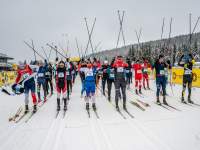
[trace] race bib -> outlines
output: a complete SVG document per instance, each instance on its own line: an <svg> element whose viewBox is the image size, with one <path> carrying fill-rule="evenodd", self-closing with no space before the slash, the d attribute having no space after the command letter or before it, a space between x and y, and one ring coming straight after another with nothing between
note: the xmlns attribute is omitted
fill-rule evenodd
<svg viewBox="0 0 200 150"><path fill-rule="evenodd" d="M130 71L131 70L126 70L126 73L129 73Z"/></svg>
<svg viewBox="0 0 200 150"><path fill-rule="evenodd" d="M72 74L74 74L75 73L73 69Z"/></svg>
<svg viewBox="0 0 200 150"><path fill-rule="evenodd" d="M190 75L192 72L192 70L185 70L184 74L186 75Z"/></svg>
<svg viewBox="0 0 200 150"><path fill-rule="evenodd" d="M44 73L38 73L38 77L44 77Z"/></svg>
<svg viewBox="0 0 200 150"><path fill-rule="evenodd" d="M27 72L26 74L23 75L23 79L25 79L30 76Z"/></svg>
<svg viewBox="0 0 200 150"><path fill-rule="evenodd" d="M58 73L58 78L64 78L64 74L65 73L62 72Z"/></svg>
<svg viewBox="0 0 200 150"><path fill-rule="evenodd" d="M86 76L93 76L93 72L87 72Z"/></svg>
<svg viewBox="0 0 200 150"><path fill-rule="evenodd" d="M50 72L46 72L45 75L49 76L50 74Z"/></svg>
<svg viewBox="0 0 200 150"><path fill-rule="evenodd" d="M137 74L139 74L143 72L141 70L137 70Z"/></svg>
<svg viewBox="0 0 200 150"><path fill-rule="evenodd" d="M145 72L149 71L145 68L144 71Z"/></svg>
<svg viewBox="0 0 200 150"><path fill-rule="evenodd" d="M160 75L165 75L165 71L164 70L160 70Z"/></svg>
<svg viewBox="0 0 200 150"><path fill-rule="evenodd" d="M115 77L114 74L110 74L110 78L114 78Z"/></svg>
<svg viewBox="0 0 200 150"><path fill-rule="evenodd" d="M119 67L118 69L117 67L117 72L121 73L124 72L124 68L123 67Z"/></svg>
<svg viewBox="0 0 200 150"><path fill-rule="evenodd" d="M68 77L70 75L69 71L67 71L66 74Z"/></svg>

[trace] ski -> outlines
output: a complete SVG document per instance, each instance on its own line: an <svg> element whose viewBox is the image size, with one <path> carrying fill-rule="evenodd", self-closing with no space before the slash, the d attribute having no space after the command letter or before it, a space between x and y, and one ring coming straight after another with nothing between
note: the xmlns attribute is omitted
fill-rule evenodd
<svg viewBox="0 0 200 150"><path fill-rule="evenodd" d="M28 116L26 115L30 113L28 111L27 113L23 113L23 115L21 115L16 121L15 119L15 123L17 123L21 121L25 116Z"/></svg>
<svg viewBox="0 0 200 150"><path fill-rule="evenodd" d="M121 118L126 119L125 115L119 110L115 110L123 117Z"/></svg>
<svg viewBox="0 0 200 150"><path fill-rule="evenodd" d="M32 117L33 117L36 112L34 112L32 111L30 115L25 121L26 124Z"/></svg>
<svg viewBox="0 0 200 150"><path fill-rule="evenodd" d="M18 108L16 113L11 117L9 118L9 122L14 121L15 121L15 119L19 117L21 112L22 112L23 109L22 106Z"/></svg>
<svg viewBox="0 0 200 150"><path fill-rule="evenodd" d="M180 101L181 104L186 105L193 107L195 105L193 105L189 103Z"/></svg>
<svg viewBox="0 0 200 150"><path fill-rule="evenodd" d="M200 108L200 104L194 103L191 105L199 106Z"/></svg>
<svg viewBox="0 0 200 150"><path fill-rule="evenodd" d="M64 110L63 115L63 120L65 118L66 112L68 110Z"/></svg>
<svg viewBox="0 0 200 150"><path fill-rule="evenodd" d="M138 108L143 111L144 111L146 110L137 103L138 102L130 101L130 103Z"/></svg>
<svg viewBox="0 0 200 150"><path fill-rule="evenodd" d="M146 107L150 107L150 104L149 104L138 99L137 100L138 102L142 104L142 105Z"/></svg>
<svg viewBox="0 0 200 150"><path fill-rule="evenodd" d="M161 104L157 104L155 101L155 104L165 109L170 111L171 110L167 107Z"/></svg>
<svg viewBox="0 0 200 150"><path fill-rule="evenodd" d="M177 111L181 111L181 110L175 107L168 104L169 105L162 104L169 107Z"/></svg>
<svg viewBox="0 0 200 150"><path fill-rule="evenodd" d="M100 118L96 110L93 109L94 112L97 118L97 119L101 119Z"/></svg>
<svg viewBox="0 0 200 150"><path fill-rule="evenodd" d="M126 109L124 111L132 118L136 118Z"/></svg>
<svg viewBox="0 0 200 150"><path fill-rule="evenodd" d="M56 111L55 120L58 116L60 111Z"/></svg>
<svg viewBox="0 0 200 150"><path fill-rule="evenodd" d="M90 118L90 111L88 110L86 110L89 118Z"/></svg>

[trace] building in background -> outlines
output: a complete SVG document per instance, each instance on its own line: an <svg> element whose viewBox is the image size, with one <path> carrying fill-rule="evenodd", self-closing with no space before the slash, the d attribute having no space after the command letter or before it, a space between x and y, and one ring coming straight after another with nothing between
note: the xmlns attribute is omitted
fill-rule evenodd
<svg viewBox="0 0 200 150"><path fill-rule="evenodd" d="M8 61L15 59L13 58L12 58L6 55L7 54L0 53L0 71L7 70L7 71L12 70L12 63Z"/></svg>

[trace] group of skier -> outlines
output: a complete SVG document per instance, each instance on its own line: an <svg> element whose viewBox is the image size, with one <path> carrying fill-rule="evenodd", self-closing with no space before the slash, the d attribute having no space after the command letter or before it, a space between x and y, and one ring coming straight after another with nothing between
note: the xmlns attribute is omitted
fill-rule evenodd
<svg viewBox="0 0 200 150"><path fill-rule="evenodd" d="M24 93L25 95L25 114L29 112L29 106L28 108L29 100L29 91L31 91L31 93L33 104L33 112L34 114L37 110L37 104L41 103L41 102L45 103L47 100L47 95L51 96L53 93L55 87L57 94L57 111L60 111L60 106L61 92L63 96L64 106L64 110L67 110L67 100L69 100L71 92L72 92L72 84L73 84L75 80L76 68L74 64L70 62L68 58L67 57L65 62L61 60L56 59L56 60L55 64L48 63L47 60L41 61L36 61L34 65L29 65L25 63L21 62L19 62L17 73L17 77L15 82L12 86L12 88L15 94L20 94ZM43 98L42 100L41 93L41 86L43 90Z"/></svg>
<svg viewBox="0 0 200 150"><path fill-rule="evenodd" d="M64 107L64 111L68 110L67 109L67 102L70 98L70 95L72 91L72 86L75 81L76 75L78 72L80 77L82 85L81 93L81 97L84 97L86 104L86 110L89 110L90 106L89 103L91 99L93 109L96 110L96 106L95 99L96 88L100 88L104 96L108 95L107 96L107 100L111 102L111 91L114 84L115 98L115 107L119 112L119 99L123 99L123 109L127 111L126 104L126 89L130 90L130 88L132 81L133 75L134 73L135 88L135 92L138 96L142 94L142 85L145 90L150 90L149 81L149 70L155 70L155 78L157 91L156 92L156 102L158 105L162 105L159 96L161 92L163 96L163 104L168 105L166 98L166 87L168 80L168 73L171 69L171 65L169 60L165 60L164 55L160 54L153 64L150 64L147 58L137 59L133 62L128 57L125 59L121 56L114 57L111 61L105 60L101 63L100 61L95 58L91 59L81 59L77 66L70 62L68 57L65 61L56 59L56 62L53 64L47 62L47 60L42 61L38 61L35 68L30 65L19 62L17 76L15 84L13 84L12 89L17 94L25 93L25 113L29 112L29 106L28 108L29 98L29 91L31 91L32 100L34 105L33 112L37 112L37 104L43 101L45 103L47 100L47 95L52 95L55 88L56 89L57 97L57 111L60 111L61 101L63 99ZM191 99L192 75L192 69L195 62L191 54L181 56L178 65L184 68L183 83L182 100L183 104L187 102L184 100L185 90L188 85L188 103L194 103ZM43 90L43 100L41 97L41 86ZM100 82L99 82L101 78L101 86L99 86ZM107 83L107 89L105 88ZM36 93L36 88L37 90L37 96Z"/></svg>

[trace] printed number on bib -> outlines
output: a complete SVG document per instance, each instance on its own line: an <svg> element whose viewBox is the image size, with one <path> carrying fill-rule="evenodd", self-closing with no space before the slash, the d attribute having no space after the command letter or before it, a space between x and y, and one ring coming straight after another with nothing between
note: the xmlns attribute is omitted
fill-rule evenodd
<svg viewBox="0 0 200 150"><path fill-rule="evenodd" d="M62 73L58 73L58 77L61 78L65 77L64 76L64 73L60 72Z"/></svg>
<svg viewBox="0 0 200 150"><path fill-rule="evenodd" d="M68 70L66 73L67 77L68 76L70 75Z"/></svg>
<svg viewBox="0 0 200 150"><path fill-rule="evenodd" d="M47 72L44 74L49 76L50 74L50 72Z"/></svg>
<svg viewBox="0 0 200 150"><path fill-rule="evenodd" d="M121 73L122 71L123 73L124 69L123 67L119 67L118 69L117 67L117 72Z"/></svg>
<svg viewBox="0 0 200 150"><path fill-rule="evenodd" d="M23 79L25 79L30 76L27 72L26 74L23 75Z"/></svg>

